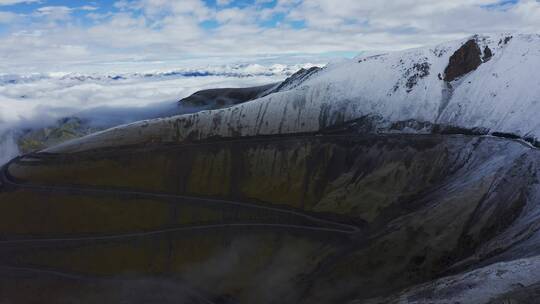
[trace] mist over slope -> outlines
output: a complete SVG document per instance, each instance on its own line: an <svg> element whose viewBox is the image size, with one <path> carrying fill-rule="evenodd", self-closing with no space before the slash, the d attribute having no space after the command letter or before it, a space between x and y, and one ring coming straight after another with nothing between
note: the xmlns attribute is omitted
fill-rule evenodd
<svg viewBox="0 0 540 304"><path fill-rule="evenodd" d="M85 135L97 130L101 130L118 125L146 119L171 116L176 114L189 113L201 110L187 105L178 105L176 101L202 89L210 88L251 86L279 82L303 67L309 67L313 64L286 64L270 63L268 64L236 64L170 69L159 68L153 69L147 66L135 66L128 70L121 69L117 72L88 72L84 73L64 72L20 74L4 74L0 76L0 163L4 163L18 154L21 149L26 153L25 148L17 144L21 136L25 136L29 132L45 132L56 129L62 126L61 120L72 117L84 122L84 130L72 130L78 134ZM138 68L147 69L136 72L132 70ZM32 139L36 138L36 134L30 134Z"/></svg>

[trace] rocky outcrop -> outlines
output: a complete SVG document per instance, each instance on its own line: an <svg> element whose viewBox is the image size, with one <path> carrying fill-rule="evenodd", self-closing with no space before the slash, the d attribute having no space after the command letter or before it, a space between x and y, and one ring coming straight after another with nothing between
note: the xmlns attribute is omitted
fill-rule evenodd
<svg viewBox="0 0 540 304"><path fill-rule="evenodd" d="M206 109L217 109L246 102L266 95L271 89L275 88L275 84L244 88L230 88L212 89L199 91L190 96L179 101L181 106L188 107Z"/></svg>
<svg viewBox="0 0 540 304"><path fill-rule="evenodd" d="M470 39L462 46L449 58L449 62L444 72L444 80L448 82L454 81L458 78L475 70L482 64L482 58L481 60L482 53L477 43L474 39Z"/></svg>
<svg viewBox="0 0 540 304"><path fill-rule="evenodd" d="M312 67L308 69L303 68L289 77L284 81L280 84L273 90L270 92L272 93L289 90L293 89L299 86L317 73L323 69L319 67Z"/></svg>
<svg viewBox="0 0 540 304"><path fill-rule="evenodd" d="M424 78L428 76L429 76L430 64L426 62L422 63L420 63L414 64L412 69L408 75L407 84L406 82L407 91L408 93L412 92L413 88L416 86L420 79Z"/></svg>
<svg viewBox="0 0 540 304"><path fill-rule="evenodd" d="M276 84L272 84L254 87L242 88L225 88L204 90L194 93L194 94L179 101L180 105L188 107L199 108L202 110L206 110L219 109L225 107L243 103L275 93L290 90L297 87L322 69L318 67L313 67L308 69L301 69L280 83Z"/></svg>
<svg viewBox="0 0 540 304"><path fill-rule="evenodd" d="M493 57L493 53L489 47L490 46L485 46L484 50L484 54L482 58L483 62L487 62L488 61Z"/></svg>

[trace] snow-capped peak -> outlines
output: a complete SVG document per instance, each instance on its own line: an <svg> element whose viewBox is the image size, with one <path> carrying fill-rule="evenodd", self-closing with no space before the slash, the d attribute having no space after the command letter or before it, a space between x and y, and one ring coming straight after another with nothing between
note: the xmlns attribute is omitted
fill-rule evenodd
<svg viewBox="0 0 540 304"><path fill-rule="evenodd" d="M510 134L535 141L540 137L540 79L537 75L537 70L540 65L540 35L500 34L496 35L477 35L439 45L396 52L363 55L338 64L333 64L311 76L297 86L230 108L147 122L143 138L137 138L133 129L137 129L138 124L117 128L93 138L74 143L69 147L89 148L88 142L96 143L109 136L123 136L127 143L145 141L145 136L158 137L163 141L180 141L186 138L205 138L211 136L243 136L303 132L312 132L354 121L362 126L362 130L381 132L430 132L444 128L466 129L485 134L496 132Z"/></svg>

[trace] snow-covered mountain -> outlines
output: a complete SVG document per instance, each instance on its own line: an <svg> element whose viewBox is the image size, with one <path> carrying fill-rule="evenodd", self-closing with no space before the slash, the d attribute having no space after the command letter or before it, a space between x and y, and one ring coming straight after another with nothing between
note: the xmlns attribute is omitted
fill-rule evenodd
<svg viewBox="0 0 540 304"><path fill-rule="evenodd" d="M365 55L337 64L330 65L300 80L294 86L286 86L270 95L230 108L164 119L145 121L123 126L57 147L54 151L91 148L103 145L122 145L159 139L164 142L181 141L187 138L200 139L215 136L245 136L317 131L347 124L355 124L357 128L371 132L428 132L458 129L481 134L500 133L518 136L533 142L540 138L540 78L535 76L540 63L540 35L500 34L491 36L477 35L435 46L397 52Z"/></svg>
<svg viewBox="0 0 540 304"><path fill-rule="evenodd" d="M191 105L214 107L214 110L131 123L16 158L3 167L0 182L0 202L5 202L2 223L7 223L3 238L10 246L3 262L11 267L7 274L30 270L87 275L115 276L134 273L154 283L152 276L159 273L160 282L178 289L178 276L205 297L225 296L226 303L461 303L465 304L536 303L540 289L540 182L540 126L538 120L540 89L534 70L540 64L540 35L475 36L437 46L392 53L365 55L343 63L299 71L280 83L241 89L230 87L200 91L182 101ZM40 276L31 277L28 285L40 291ZM60 284L55 290L77 293L83 286L69 289ZM0 280L2 285L17 286L19 280ZM33 242L40 242L40 254L35 256ZM57 245L66 241L86 247ZM96 293L110 298L115 291ZM124 264L125 257L138 257Z"/></svg>

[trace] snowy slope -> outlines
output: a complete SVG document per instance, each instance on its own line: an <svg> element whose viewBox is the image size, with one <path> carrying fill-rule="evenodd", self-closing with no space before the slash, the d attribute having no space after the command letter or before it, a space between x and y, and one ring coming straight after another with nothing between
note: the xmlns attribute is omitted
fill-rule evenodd
<svg viewBox="0 0 540 304"><path fill-rule="evenodd" d="M149 141L181 141L187 138L200 139L212 136L242 136L316 131L354 120L371 125L370 131L385 132L431 132L436 125L482 130L486 133L503 132L530 138L540 138L540 78L535 74L540 65L540 35L519 35L501 34L492 36L474 36L436 46L375 55L363 56L344 62L328 66L289 90L282 91L231 108L151 121L145 121L117 128L59 146L50 151L70 151L110 145L130 144ZM452 81L445 81L445 72L452 56L472 39L477 46L481 64L475 70Z"/></svg>
<svg viewBox="0 0 540 304"><path fill-rule="evenodd" d="M525 287L538 283L538 272L540 269L540 256L534 256L529 258L515 260L493 264L467 273L446 277L418 286L409 289L399 294L383 299L362 300L350 304L377 304L381 303L398 304L422 304L426 303L437 304L459 303L464 304L493 303L519 303L510 300L498 302L490 301L507 292L515 290L526 290ZM462 288L466 286L469 288Z"/></svg>

